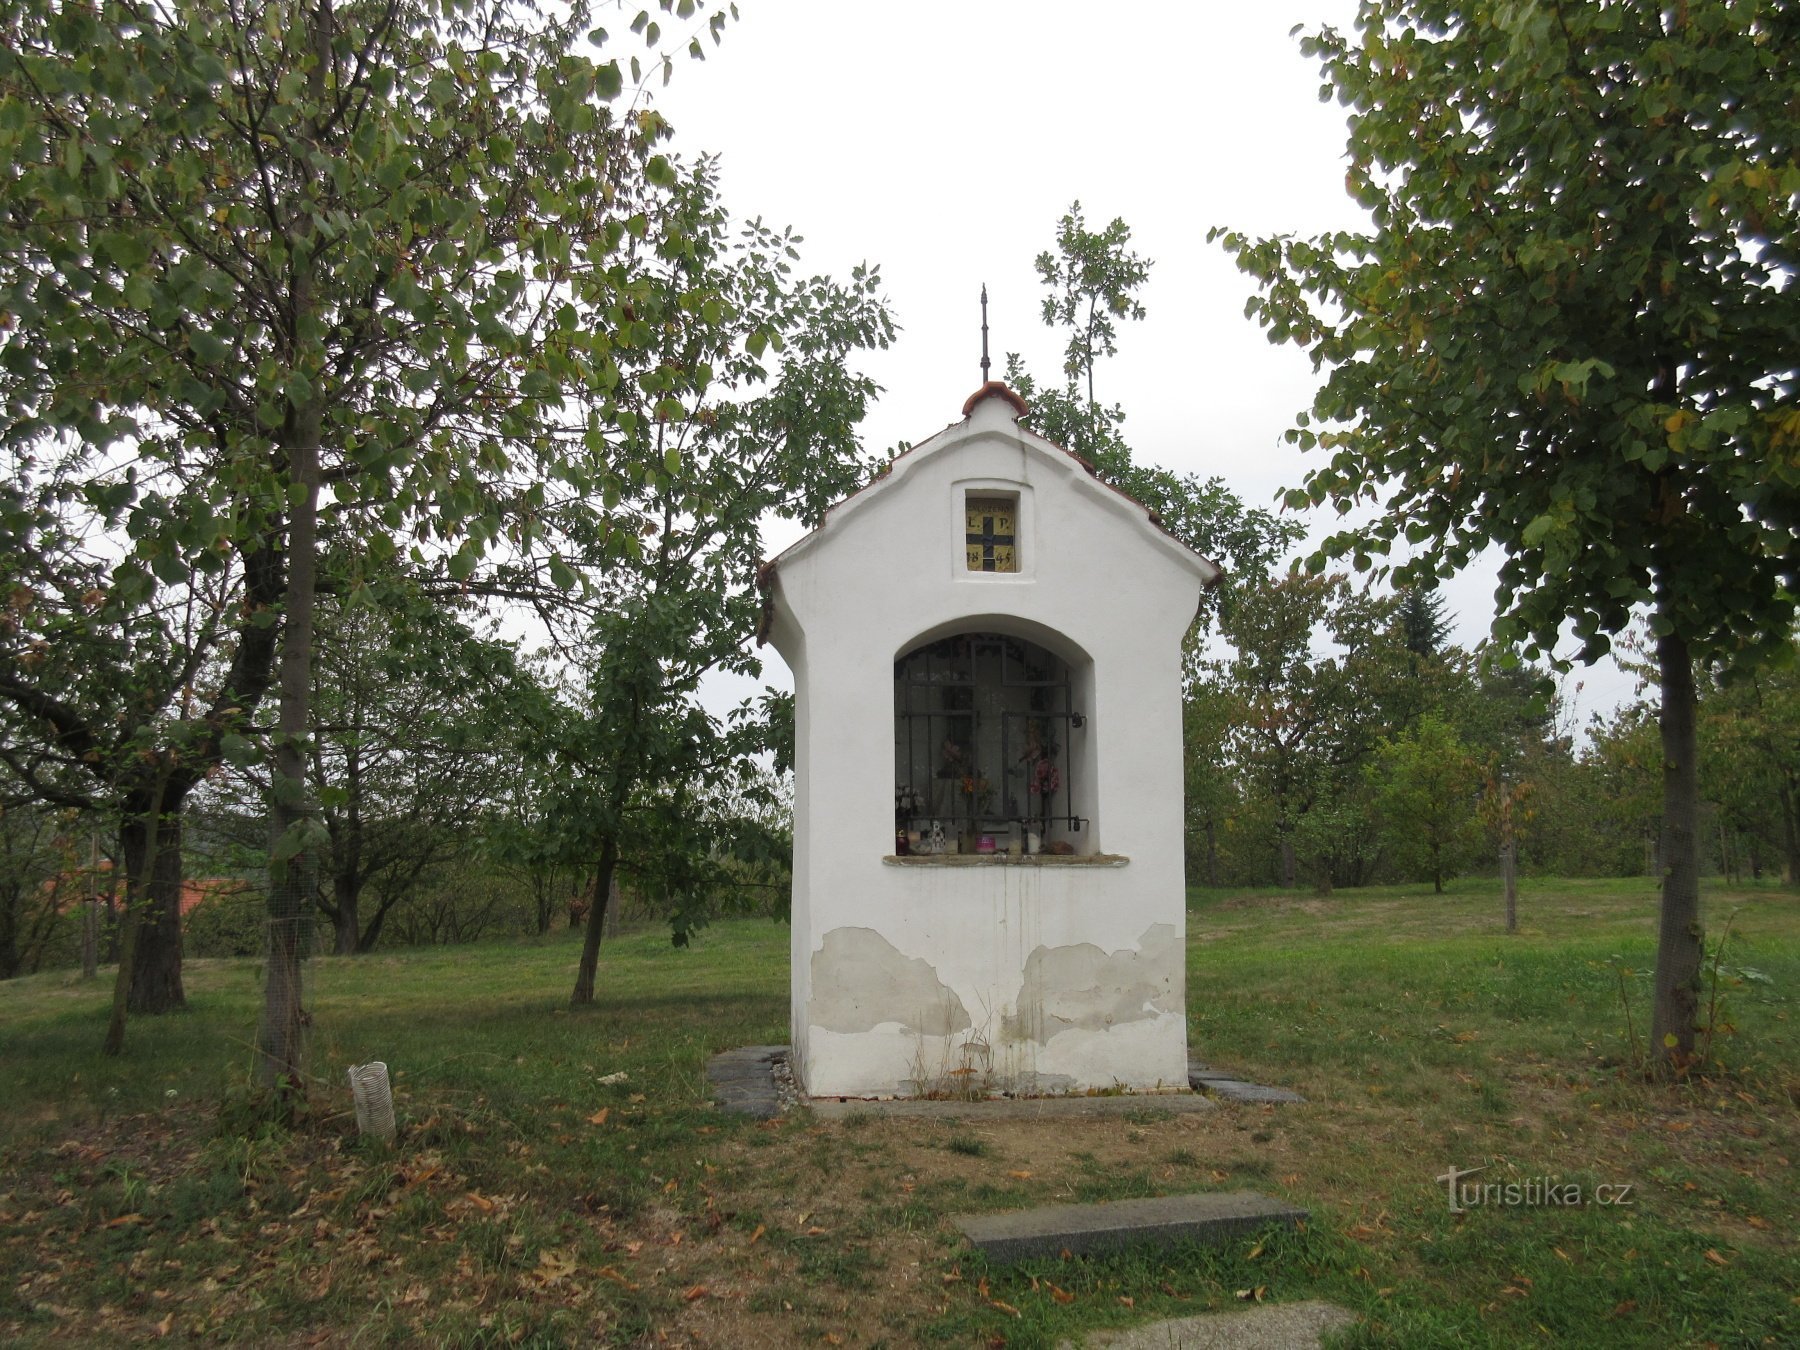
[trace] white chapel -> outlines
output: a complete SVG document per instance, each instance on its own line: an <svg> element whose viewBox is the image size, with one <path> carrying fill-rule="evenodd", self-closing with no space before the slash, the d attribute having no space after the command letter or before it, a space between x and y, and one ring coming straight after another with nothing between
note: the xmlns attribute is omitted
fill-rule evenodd
<svg viewBox="0 0 1800 1350"><path fill-rule="evenodd" d="M1180 650L1204 589L1219 580L1219 568L1167 535L1141 505L1100 481L1083 461L1022 425L1027 405L1002 383L988 382L964 404L962 420L896 458L881 477L829 511L822 524L764 566L765 634L793 669L796 690L795 839L792 909L791 1056L797 1083L812 1097L962 1096L1187 1090Z"/></svg>

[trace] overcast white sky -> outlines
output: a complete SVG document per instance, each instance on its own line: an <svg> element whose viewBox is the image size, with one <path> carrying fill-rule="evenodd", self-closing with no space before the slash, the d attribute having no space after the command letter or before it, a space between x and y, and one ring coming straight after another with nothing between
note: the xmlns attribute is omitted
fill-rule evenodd
<svg viewBox="0 0 1800 1350"><path fill-rule="evenodd" d="M913 0L897 7L832 0L739 0L740 17L702 65L678 58L672 83L653 94L683 154L718 153L724 199L734 214L797 228L807 270L843 273L860 260L880 264L886 295L902 331L895 347L866 363L886 392L864 428L871 449L919 441L955 419L980 378L979 289L987 283L995 378L1007 351L1019 351L1040 381L1058 379L1063 339L1042 324L1034 256L1053 245L1056 221L1078 199L1092 229L1120 216L1131 226L1134 249L1155 262L1141 296L1149 317L1122 329L1119 354L1098 369L1096 395L1127 410L1126 436L1140 460L1223 479L1250 504L1272 506L1279 488L1300 483L1308 464L1280 438L1317 383L1303 352L1270 345L1242 309L1251 284L1205 234L1215 224L1259 234L1311 234L1363 224L1343 190L1344 109L1319 100L1317 63L1300 56L1293 27L1351 26L1354 0L1106 4L1053 0ZM1487 636L1495 580L1491 568L1473 568L1445 589L1462 644ZM1630 696L1632 680L1610 667L1581 673L1580 717ZM778 657L768 650L770 681L788 684ZM661 45L679 51L669 23Z"/></svg>

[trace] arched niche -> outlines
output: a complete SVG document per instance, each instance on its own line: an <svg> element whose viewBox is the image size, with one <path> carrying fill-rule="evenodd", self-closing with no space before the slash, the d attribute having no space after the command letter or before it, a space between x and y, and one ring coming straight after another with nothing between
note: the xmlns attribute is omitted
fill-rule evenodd
<svg viewBox="0 0 1800 1350"><path fill-rule="evenodd" d="M976 851L985 837L1001 855L1016 841L1025 853L1034 839L1041 850L1087 854L1099 851L1093 729L1090 722L1093 660L1064 634L1012 616L984 616L940 625L917 636L894 659L895 768L895 852L930 853L935 825L948 850Z"/></svg>

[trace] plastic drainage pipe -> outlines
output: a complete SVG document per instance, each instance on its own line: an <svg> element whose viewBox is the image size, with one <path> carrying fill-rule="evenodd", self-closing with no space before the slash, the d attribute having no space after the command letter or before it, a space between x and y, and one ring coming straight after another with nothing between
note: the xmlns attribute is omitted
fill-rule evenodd
<svg viewBox="0 0 1800 1350"><path fill-rule="evenodd" d="M364 1065L350 1067L347 1074L353 1097L359 1133L366 1136L372 1135L386 1141L392 1141L395 1135L395 1122L387 1067L384 1062L375 1061Z"/></svg>

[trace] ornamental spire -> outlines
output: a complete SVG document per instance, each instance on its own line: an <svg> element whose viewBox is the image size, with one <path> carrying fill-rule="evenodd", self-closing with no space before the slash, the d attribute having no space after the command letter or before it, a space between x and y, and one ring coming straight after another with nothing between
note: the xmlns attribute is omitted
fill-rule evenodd
<svg viewBox="0 0 1800 1350"><path fill-rule="evenodd" d="M988 347L988 324L987 315L988 297L984 282L980 294L982 351L980 364L983 386L989 381L990 361Z"/></svg>

